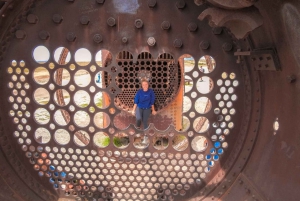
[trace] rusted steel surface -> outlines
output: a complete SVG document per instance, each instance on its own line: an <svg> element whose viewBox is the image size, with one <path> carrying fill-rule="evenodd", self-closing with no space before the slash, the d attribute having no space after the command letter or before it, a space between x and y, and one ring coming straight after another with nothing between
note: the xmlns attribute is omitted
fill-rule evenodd
<svg viewBox="0 0 300 201"><path fill-rule="evenodd" d="M270 175L288 172L284 164L277 163L270 150L278 151L287 157L279 160L287 163L286 159L294 161L297 155L297 138L291 134L291 140L285 140L279 133L267 128L274 123L267 118L276 113L274 108L280 108L276 101L272 103L273 109L267 106L277 92L270 90L263 94L268 84L272 83L280 89L296 94L296 89L291 89L285 84L275 84L270 75L254 71L251 61L243 57L237 65L234 53L238 49L244 52L259 48L263 31L253 40L235 41L226 29L218 28L211 29L207 22L196 20L201 12L214 16L214 8L207 10L206 3L197 8L193 1L127 1L96 1L75 1L32 1L33 5L24 4L19 18L14 20L2 32L0 57L1 73L1 127L0 137L2 152L7 156L1 158L1 163L9 165L0 169L1 178L8 191L0 193L3 198L19 200L54 200L59 197L80 200L216 200L240 200L244 199L269 200L280 200L282 195L269 196L273 190L261 180L267 169L269 178L264 179L279 188L282 179L276 179ZM160 113L150 118L150 127L146 130L138 130L133 126L135 119L129 112L133 104L133 99L141 78L148 78L157 96L156 107ZM231 27L235 24L224 16L242 16L240 20L252 25L250 29L240 27L234 34L238 38L257 27L248 12L229 10L230 15L219 16L218 23L226 18L226 26ZM36 46L45 46L49 51L49 59L39 61L32 55ZM75 58L79 48L86 48L91 54L91 60L87 65ZM206 73L199 70L199 60L203 55L206 62ZM38 76L43 72L49 72L49 80L44 84ZM59 60L55 60L54 53L57 47L64 47ZM98 62L95 54L102 49L102 67ZM188 71L188 63L192 56L195 61L192 70ZM289 190L288 200L295 200L295 191ZM273 137L279 135L277 140L268 141L270 130ZM285 116L283 110L278 112L280 123ZM286 178L298 173L292 167ZM286 77L291 75L292 67L283 72ZM63 69L67 70L71 76L62 77ZM287 97L286 104L293 102L292 97ZM295 176L291 183L299 187ZM268 109L262 115L262 125L260 117L264 107ZM66 61L68 53L72 53L70 61ZM253 151L254 143L258 143L258 149ZM295 11L289 6L284 6L290 12ZM16 186L18 179L25 185ZM47 91L43 93L36 93L41 88ZM283 124L291 125L286 117ZM252 150L254 154L247 164ZM285 51L278 49L279 56ZM205 96L209 101L199 100ZM38 66L47 69L41 72ZM202 111L196 106L203 105ZM64 97L63 90L69 93ZM291 55L284 53L286 59ZM217 62L215 68L212 58ZM15 172L18 176L9 176ZM182 54L189 61L182 59ZM285 63L293 63L287 59ZM269 157L272 165L268 165Z"/></svg>

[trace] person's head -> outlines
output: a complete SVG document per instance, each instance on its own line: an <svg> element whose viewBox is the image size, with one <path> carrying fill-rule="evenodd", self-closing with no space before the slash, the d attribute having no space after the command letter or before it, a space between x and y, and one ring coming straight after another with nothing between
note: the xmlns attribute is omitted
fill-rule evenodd
<svg viewBox="0 0 300 201"><path fill-rule="evenodd" d="M149 82L145 79L144 78L141 82L142 87L143 91L147 91L149 87Z"/></svg>

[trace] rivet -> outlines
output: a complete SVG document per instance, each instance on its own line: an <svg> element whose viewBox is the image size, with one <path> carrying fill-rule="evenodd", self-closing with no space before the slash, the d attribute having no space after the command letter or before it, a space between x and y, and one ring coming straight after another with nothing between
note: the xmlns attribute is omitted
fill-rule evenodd
<svg viewBox="0 0 300 201"><path fill-rule="evenodd" d="M176 48L181 48L183 44L181 40L179 39L175 39L173 43L173 46Z"/></svg>
<svg viewBox="0 0 300 201"><path fill-rule="evenodd" d="M71 42L74 42L76 38L76 37L75 33L71 32L70 31L67 35L67 40Z"/></svg>
<svg viewBox="0 0 300 201"><path fill-rule="evenodd" d="M223 28L221 27L213 27L212 30L213 34L218 35L222 34Z"/></svg>
<svg viewBox="0 0 300 201"><path fill-rule="evenodd" d="M52 19L55 23L60 24L62 22L63 18L62 16L58 14L54 14L52 18Z"/></svg>
<svg viewBox="0 0 300 201"><path fill-rule="evenodd" d="M38 21L38 17L37 16L33 14L29 14L27 17L27 21L31 24L36 24Z"/></svg>
<svg viewBox="0 0 300 201"><path fill-rule="evenodd" d="M112 27L116 25L116 22L115 18L111 17L110 16L107 20L107 24Z"/></svg>
<svg viewBox="0 0 300 201"><path fill-rule="evenodd" d="M287 76L287 79L289 83L292 83L296 81L296 76L294 75L291 75Z"/></svg>
<svg viewBox="0 0 300 201"><path fill-rule="evenodd" d="M97 0L95 1L99 4L104 4L105 0Z"/></svg>
<svg viewBox="0 0 300 201"><path fill-rule="evenodd" d="M156 41L154 37L149 37L147 41L148 45L150 46L154 46L156 43Z"/></svg>
<svg viewBox="0 0 300 201"><path fill-rule="evenodd" d="M137 29L138 27L138 29L143 27L143 21L141 19L137 19L136 21L135 19L135 25Z"/></svg>
<svg viewBox="0 0 300 201"><path fill-rule="evenodd" d="M227 52L231 51L233 47L234 46L230 43L224 43L222 46L223 50Z"/></svg>
<svg viewBox="0 0 300 201"><path fill-rule="evenodd" d="M15 34L16 38L19 39L24 39L26 36L26 32L23 30L17 30Z"/></svg>
<svg viewBox="0 0 300 201"><path fill-rule="evenodd" d="M200 41L199 48L202 49L206 50L210 47L210 43L207 41L202 41L201 43Z"/></svg>
<svg viewBox="0 0 300 201"><path fill-rule="evenodd" d="M185 8L186 4L184 0L180 0L176 2L176 7L179 9L181 9Z"/></svg>
<svg viewBox="0 0 300 201"><path fill-rule="evenodd" d="M100 34L95 34L93 37L93 41L96 43L101 43L103 39L102 35Z"/></svg>
<svg viewBox="0 0 300 201"><path fill-rule="evenodd" d="M90 21L90 20L88 16L81 16L80 19L80 23L83 25L88 25Z"/></svg>
<svg viewBox="0 0 300 201"><path fill-rule="evenodd" d="M127 37L123 37L122 40L123 43L127 43L128 41Z"/></svg>
<svg viewBox="0 0 300 201"><path fill-rule="evenodd" d="M42 31L40 31L39 34L39 38L43 40L47 40L50 36L49 32L48 32L44 30Z"/></svg>
<svg viewBox="0 0 300 201"><path fill-rule="evenodd" d="M161 28L165 30L166 30L170 29L171 25L169 21L163 21L161 25Z"/></svg>
<svg viewBox="0 0 300 201"><path fill-rule="evenodd" d="M148 0L148 7L150 8L154 8L156 6L157 2L156 0Z"/></svg>
<svg viewBox="0 0 300 201"><path fill-rule="evenodd" d="M198 27L196 23L189 23L188 26L188 30L191 32L195 32L196 31Z"/></svg>

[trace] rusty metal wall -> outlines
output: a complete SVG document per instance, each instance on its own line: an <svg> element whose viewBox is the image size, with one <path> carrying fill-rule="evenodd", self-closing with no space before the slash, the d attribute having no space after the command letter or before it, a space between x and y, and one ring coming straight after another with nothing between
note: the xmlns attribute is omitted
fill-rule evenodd
<svg viewBox="0 0 300 201"><path fill-rule="evenodd" d="M52 51L59 46L63 45L73 52L80 47L85 47L94 53L101 47L110 50L114 58L122 50L132 52L134 61L138 60L139 52L148 51L157 58L164 50L177 58L186 52L197 58L207 53L224 65L223 69L212 74L214 81L221 77L221 73L234 71L242 87L237 92L240 102L238 108L241 112L233 119L238 126L227 139L230 145L225 154L205 178L201 178L201 184L185 185L179 192L159 185L155 187L155 195L149 200L276 200L298 200L298 190L300 186L299 165L300 128L297 122L299 118L299 84L297 80L299 73L298 25L300 21L299 6L297 1L286 2L278 1L260 1L255 4L264 20L264 26L254 30L245 40L232 40L226 29L221 33L209 27L206 22L194 22L198 25L196 34L183 32L177 33L171 32L177 26L188 26L189 31L195 26L187 20L192 19L187 17L177 24L171 20L172 29L166 34L153 32L167 25L155 25L154 15L136 12L136 7L125 11L131 13L127 20L131 22L133 29L141 28L141 21L134 21L138 18L143 20L143 25L147 31L127 32L118 29L127 15L111 16L115 11L101 1L88 1L83 4L67 0L62 7L58 8L48 1L29 2L9 7L12 11L5 9L6 21L2 18L0 22L8 28L1 31L1 92L4 92L1 101L1 150L4 154L1 158L0 174L3 188L0 192L2 200L56 200L59 196L73 199L77 196L70 197L66 192L83 192L82 197L94 197L100 200L120 199L111 194L113 190L108 187L101 194L81 191L87 186L74 181L69 181L69 191L58 190L44 177L40 177L33 168L35 159L31 160L24 147L20 146L13 135L15 127L8 115L10 105L7 100L10 93L7 84L11 78L7 78L8 66L12 59L25 60L27 68L31 71L38 66L28 58L32 55L26 53L39 44L44 44ZM143 159L131 158L124 155L120 159L118 154L111 152L119 150L111 145L104 149L98 148L94 145L88 145L89 150L97 149L99 158L114 158L118 163L137 164L150 164L158 172L164 165L153 160L166 162L173 158L172 154L177 154L173 160L180 163L181 153L184 160L195 162L195 151L189 148L179 154L170 147L163 151L149 147L147 154L154 153L151 158ZM281 65L281 71L256 71L250 57L244 56L237 58L232 53L237 50L248 51L269 47L276 48ZM161 4L155 1L148 1L148 5L144 4L143 10L150 9L159 17L159 9L173 5L163 16L172 16L175 11L186 12L194 10L191 14L194 20L210 4L206 4L198 9L191 9L194 5L192 1L187 1L185 5L180 1ZM120 93L117 82L110 78L121 73L117 62L113 61L104 71L107 81L105 90L111 99ZM166 138L172 141L179 132L170 128L167 133L153 128L146 132L151 141ZM98 9L107 10L108 16L101 12L98 20L104 19L105 31L98 27L94 17L87 17ZM70 20L66 15L61 23L59 15L52 14L62 13L66 7L81 11L81 17L75 12ZM111 118L115 117L115 111L120 112L118 107L110 107L105 110ZM192 130L188 130L185 134L190 144L195 134L191 135ZM112 126L102 130L109 133L120 132ZM35 130L39 126L30 118L27 123ZM140 132L132 126L120 133ZM54 183L59 184L68 180L58 177ZM66 148L78 149L75 144L69 143ZM135 149L131 146L123 150L133 153ZM205 136L209 137L215 131L211 128ZM37 147L42 145L33 140L31 144ZM28 105L29 111L34 111L35 105ZM136 198L125 195L125 200L131 200ZM156 39L156 45L153 46L153 38L149 39L150 35ZM59 146L54 142L50 141L49 146ZM153 26L153 30L147 28L147 22ZM145 198L152 191L145 191ZM120 11L124 11L122 7L114 7ZM216 100L212 100L213 105L219 104ZM169 118L161 122L172 122ZM30 84L35 87L34 82L29 80ZM240 64L235 63L236 59L240 60ZM49 154L56 153L54 148ZM209 115L209 119L218 118ZM9 12L14 12L9 19ZM38 154L36 159L43 159ZM86 26L94 26L87 30ZM68 127L70 132L75 129ZM210 154L208 149L204 154ZM74 184L76 191L71 188ZM163 51L159 47L165 47ZM38 153L32 150L32 154ZM220 89L215 86L214 90Z"/></svg>

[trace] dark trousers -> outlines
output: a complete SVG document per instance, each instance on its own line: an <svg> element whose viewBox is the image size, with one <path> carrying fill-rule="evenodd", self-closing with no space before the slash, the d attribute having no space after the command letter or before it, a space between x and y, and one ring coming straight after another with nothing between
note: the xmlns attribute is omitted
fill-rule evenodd
<svg viewBox="0 0 300 201"><path fill-rule="evenodd" d="M141 122L143 122L143 126L145 130L148 126L148 120L151 113L151 108L147 109L143 109L138 107L136 109L136 126L139 127L141 126Z"/></svg>

